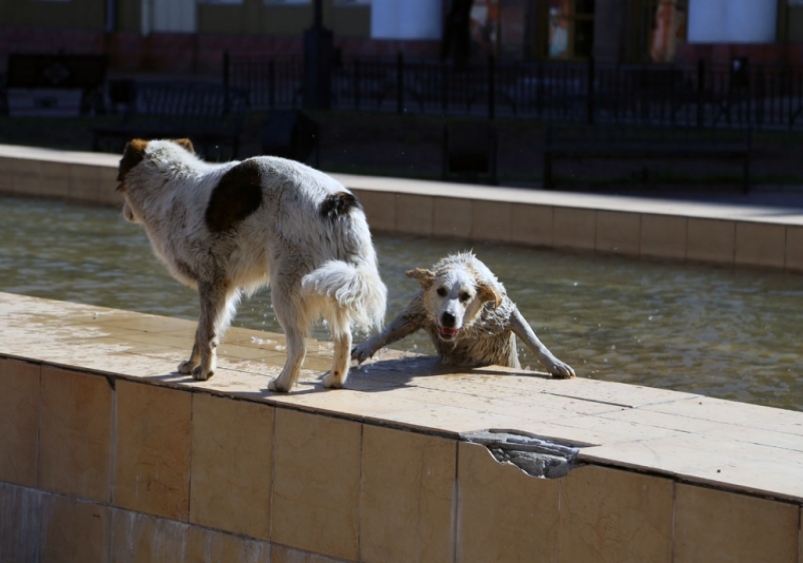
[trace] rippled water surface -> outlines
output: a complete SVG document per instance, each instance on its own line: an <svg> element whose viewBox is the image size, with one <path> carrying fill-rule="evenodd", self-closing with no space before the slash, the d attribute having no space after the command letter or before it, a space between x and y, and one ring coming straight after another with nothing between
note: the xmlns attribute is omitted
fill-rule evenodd
<svg viewBox="0 0 803 563"><path fill-rule="evenodd" d="M617 258L567 254L502 245L474 243L475 253L496 273L544 343L560 358L573 366L580 376L686 391L776 407L803 410L803 358L800 341L800 319L803 308L803 277L778 273L647 262ZM126 223L115 209L86 207L57 202L0 197L0 291L31 295L193 319L198 315L196 293L172 280L152 254L145 235L138 226ZM468 249L462 242L403 237L376 236L383 278L390 289L389 316L399 313L416 291L417 283L404 277L405 269L431 265L449 252ZM234 325L281 332L271 309L268 289L243 302ZM427 353L435 352L423 333L397 343L395 347ZM521 350L522 364L537 368L537 362L527 350ZM318 325L313 336L328 340L328 330Z"/></svg>

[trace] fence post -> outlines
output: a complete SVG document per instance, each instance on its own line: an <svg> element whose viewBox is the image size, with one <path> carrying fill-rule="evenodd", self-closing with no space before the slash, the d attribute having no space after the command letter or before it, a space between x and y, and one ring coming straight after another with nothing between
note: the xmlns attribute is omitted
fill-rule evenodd
<svg viewBox="0 0 803 563"><path fill-rule="evenodd" d="M587 124L594 125L595 101L595 60L593 56L590 56L588 61L587 106Z"/></svg>
<svg viewBox="0 0 803 563"><path fill-rule="evenodd" d="M275 94L276 76L275 63L274 59L270 59L268 63L268 85L269 107L274 110L275 104Z"/></svg>
<svg viewBox="0 0 803 563"><path fill-rule="evenodd" d="M404 100L403 67L404 64L402 52L398 52L397 57L397 112L402 115L404 108L403 102Z"/></svg>
<svg viewBox="0 0 803 563"><path fill-rule="evenodd" d="M494 120L495 116L495 107L496 103L495 98L495 87L496 83L495 68L495 58L493 54L490 54L488 60L488 116L489 120Z"/></svg>
<svg viewBox="0 0 803 563"><path fill-rule="evenodd" d="M223 55L223 69L222 67L223 74L222 79L223 77L223 84L225 89L228 90L229 86L230 74L230 63L229 54L228 50L224 50Z"/></svg>
<svg viewBox="0 0 803 563"><path fill-rule="evenodd" d="M697 126L702 127L704 123L704 101L705 79L705 62L702 58L698 60L697 71L697 84L698 92L697 115Z"/></svg>
<svg viewBox="0 0 803 563"><path fill-rule="evenodd" d="M445 117L448 111L449 81L449 77L447 63L441 60L440 64L441 76L442 83L441 84L441 95L442 99L441 102L442 112Z"/></svg>
<svg viewBox="0 0 803 563"><path fill-rule="evenodd" d="M354 60L354 86L355 106L356 110L360 108L360 62L359 58Z"/></svg>

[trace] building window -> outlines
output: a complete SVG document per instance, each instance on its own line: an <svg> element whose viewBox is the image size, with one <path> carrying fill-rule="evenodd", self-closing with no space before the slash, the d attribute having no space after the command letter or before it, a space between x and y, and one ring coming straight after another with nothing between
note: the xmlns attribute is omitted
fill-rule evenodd
<svg viewBox="0 0 803 563"><path fill-rule="evenodd" d="M243 2L243 0L198 0L199 3L208 4L216 4L237 5L241 5Z"/></svg>
<svg viewBox="0 0 803 563"><path fill-rule="evenodd" d="M265 0L265 3L271 5L303 5L310 4L312 0Z"/></svg>
<svg viewBox="0 0 803 563"><path fill-rule="evenodd" d="M547 57L553 59L581 59L590 57L593 49L594 23L595 0L548 0L548 22Z"/></svg>
<svg viewBox="0 0 803 563"><path fill-rule="evenodd" d="M639 0L634 4L635 16L633 39L633 46L635 50L633 60L641 62L670 63L674 61L678 44L685 42L688 22L688 0Z"/></svg>

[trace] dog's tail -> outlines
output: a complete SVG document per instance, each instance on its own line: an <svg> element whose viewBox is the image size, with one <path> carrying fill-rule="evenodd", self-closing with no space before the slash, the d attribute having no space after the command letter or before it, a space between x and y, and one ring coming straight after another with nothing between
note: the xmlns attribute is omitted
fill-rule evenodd
<svg viewBox="0 0 803 563"><path fill-rule="evenodd" d="M373 328L380 329L384 321L387 296L387 290L374 264L364 263L351 263L339 260L331 260L302 278L302 291L308 295L315 294L325 297L341 314L345 312L347 318L343 319L351 325L367 330ZM325 315L328 319L336 315Z"/></svg>

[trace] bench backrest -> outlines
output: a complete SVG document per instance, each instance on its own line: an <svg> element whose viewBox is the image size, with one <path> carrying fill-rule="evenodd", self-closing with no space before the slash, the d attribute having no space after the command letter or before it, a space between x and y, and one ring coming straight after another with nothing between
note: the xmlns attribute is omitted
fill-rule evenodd
<svg viewBox="0 0 803 563"><path fill-rule="evenodd" d="M6 77L6 88L44 88L77 89L87 90L101 87L105 81L108 62L108 58L104 55L37 54L12 53L8 55L8 63Z"/></svg>

